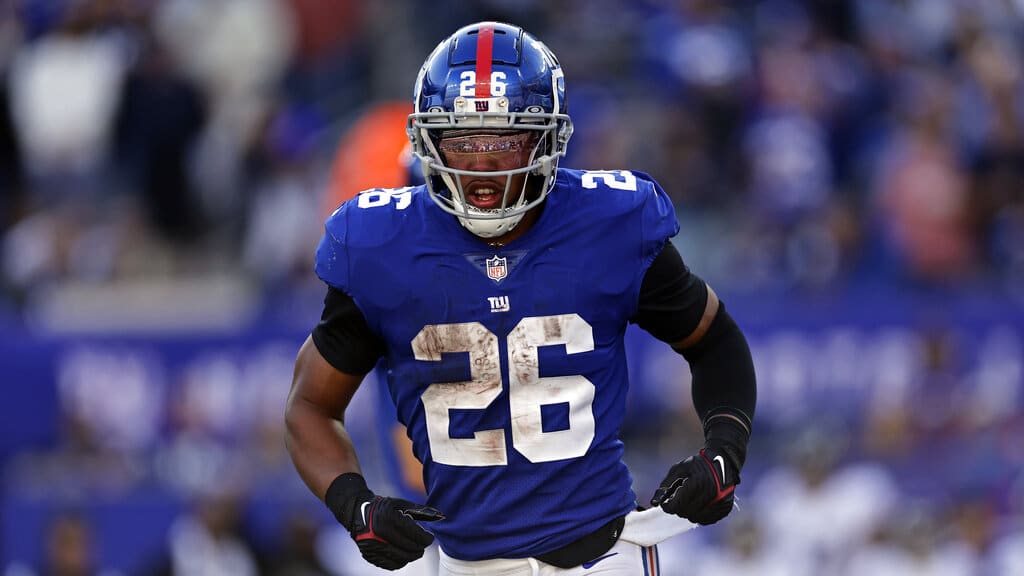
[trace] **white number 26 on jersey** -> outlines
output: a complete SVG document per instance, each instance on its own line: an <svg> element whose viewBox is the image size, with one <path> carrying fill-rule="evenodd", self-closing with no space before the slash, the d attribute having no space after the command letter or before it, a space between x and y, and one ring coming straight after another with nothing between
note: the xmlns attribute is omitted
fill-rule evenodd
<svg viewBox="0 0 1024 576"><path fill-rule="evenodd" d="M594 437L593 401L595 390L594 384L582 375L539 377L538 347L563 344L568 355L594 350L592 327L576 314L523 318L507 337L509 380L508 398L511 421L512 447L532 462L544 462L579 457L586 453ZM449 433L450 410L487 408L502 393L502 378L498 337L478 322L425 326L413 340L412 345L415 358L424 361L440 361L443 353L468 352L471 380L462 382L431 384L422 395L429 441L433 460L442 464L468 466L494 466L507 464L508 460L505 444L506 429L477 430L472 438L452 438ZM567 404L569 408L569 427L564 430L544 432L542 426L542 405Z"/></svg>

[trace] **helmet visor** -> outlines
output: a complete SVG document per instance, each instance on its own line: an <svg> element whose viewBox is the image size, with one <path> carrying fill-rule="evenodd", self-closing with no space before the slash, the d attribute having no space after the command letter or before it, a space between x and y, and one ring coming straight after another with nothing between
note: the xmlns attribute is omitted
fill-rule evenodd
<svg viewBox="0 0 1024 576"><path fill-rule="evenodd" d="M503 170L520 168L529 165L540 137L537 133L524 131L520 132L487 133L460 131L449 131L442 135L438 143L438 148L446 165L455 168L467 168L473 165L490 165Z"/></svg>

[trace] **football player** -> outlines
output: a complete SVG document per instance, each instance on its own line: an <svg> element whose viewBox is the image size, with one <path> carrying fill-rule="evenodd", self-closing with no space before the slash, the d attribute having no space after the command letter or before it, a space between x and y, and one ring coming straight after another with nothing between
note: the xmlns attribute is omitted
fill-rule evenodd
<svg viewBox="0 0 1024 576"><path fill-rule="evenodd" d="M436 46L419 72L407 131L426 181L423 186L367 190L331 214L316 255L315 273L328 285L322 319L299 351L286 413L287 446L300 476L348 530L368 562L394 570L417 558L436 537L440 544L440 574L658 574L656 542L694 525L716 523L731 511L750 435L757 390L747 341L712 289L686 267L671 241L679 228L669 197L650 176L633 170L587 171L558 168L572 134L562 70L550 49L519 27L485 21L462 28ZM704 447L671 467L650 502L655 507L641 512L619 438L628 387L623 333L632 321L685 356L692 370L692 400L704 425ZM424 469L425 503L377 494L366 484L344 422L345 410L364 377L380 359L386 367L388 392Z"/></svg>

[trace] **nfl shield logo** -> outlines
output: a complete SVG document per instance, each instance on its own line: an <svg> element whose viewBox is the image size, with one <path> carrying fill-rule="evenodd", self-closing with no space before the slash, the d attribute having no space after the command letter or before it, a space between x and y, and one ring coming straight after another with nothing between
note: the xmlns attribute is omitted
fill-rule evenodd
<svg viewBox="0 0 1024 576"><path fill-rule="evenodd" d="M486 266L487 276L496 282L499 282L507 276L507 262L505 257L500 257L496 255L492 258L488 258L486 261Z"/></svg>

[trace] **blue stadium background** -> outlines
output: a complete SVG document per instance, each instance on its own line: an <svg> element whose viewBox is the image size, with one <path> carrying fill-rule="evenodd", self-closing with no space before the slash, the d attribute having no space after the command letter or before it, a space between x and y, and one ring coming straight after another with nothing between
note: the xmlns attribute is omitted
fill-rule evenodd
<svg viewBox="0 0 1024 576"><path fill-rule="evenodd" d="M331 188L347 175L331 173L337 145L348 129L377 104L408 98L419 64L436 42L463 24L487 18L515 22L544 40L562 60L576 130L566 165L592 169L637 169L653 174L673 197L682 229L677 243L689 265L712 284L749 336L760 380L757 431L740 490L741 506L726 523L680 536L660 547L665 574L1024 574L1024 61L1024 0L575 0L566 2L417 0L0 0L0 439L0 565L6 575L43 574L77 566L92 574L362 574L345 537L296 476L282 446L282 412L295 352L318 316L323 291L310 268ZM638 493L648 498L669 465L700 446L684 361L638 332L630 332L631 409L624 433ZM369 385L349 418L372 485L385 492L391 484Z"/></svg>

